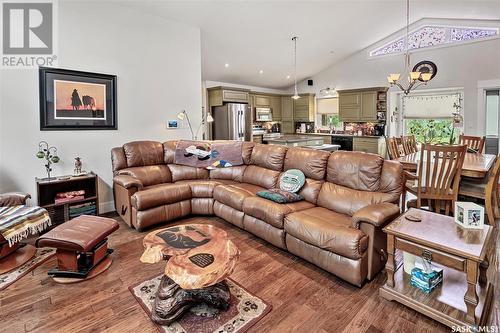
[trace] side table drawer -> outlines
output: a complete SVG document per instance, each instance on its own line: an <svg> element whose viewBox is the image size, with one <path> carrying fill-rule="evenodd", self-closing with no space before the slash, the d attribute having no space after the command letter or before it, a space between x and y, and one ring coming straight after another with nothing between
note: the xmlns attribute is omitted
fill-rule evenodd
<svg viewBox="0 0 500 333"><path fill-rule="evenodd" d="M433 261L448 267L456 269L460 271L465 271L466 265L466 259L462 258L449 254L444 253L440 251L404 240L405 239L396 238L395 243L395 248L412 254L421 257L426 255L431 257L431 261Z"/></svg>

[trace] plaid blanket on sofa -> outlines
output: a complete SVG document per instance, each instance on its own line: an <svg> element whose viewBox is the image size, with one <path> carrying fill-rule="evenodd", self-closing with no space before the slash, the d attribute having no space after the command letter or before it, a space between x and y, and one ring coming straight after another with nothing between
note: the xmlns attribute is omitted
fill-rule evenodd
<svg viewBox="0 0 500 333"><path fill-rule="evenodd" d="M36 234L44 230L51 225L51 221L48 212L43 208L37 206L31 207L21 205L23 206L0 207L0 233L11 246L16 243L26 238L31 234L32 235Z"/></svg>
<svg viewBox="0 0 500 333"><path fill-rule="evenodd" d="M180 140L177 144L175 152L175 163L177 164L210 169L220 168L241 165L243 164L242 151L242 142L236 141L231 141L227 142L219 141L210 142L208 141L200 141Z"/></svg>

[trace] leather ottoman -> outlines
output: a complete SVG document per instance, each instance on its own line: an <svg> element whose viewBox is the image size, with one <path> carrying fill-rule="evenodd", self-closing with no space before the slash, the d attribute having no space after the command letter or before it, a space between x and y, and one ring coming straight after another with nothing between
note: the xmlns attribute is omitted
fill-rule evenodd
<svg viewBox="0 0 500 333"><path fill-rule="evenodd" d="M108 248L107 243L107 236L119 228L119 224L114 219L94 216L82 215L60 225L38 238L36 242L36 247L52 247L57 249L56 256L57 256L58 268L49 271L48 274L54 277L55 282L66 283L77 282L91 278L103 272L110 266L112 261L109 255L114 251Z"/></svg>

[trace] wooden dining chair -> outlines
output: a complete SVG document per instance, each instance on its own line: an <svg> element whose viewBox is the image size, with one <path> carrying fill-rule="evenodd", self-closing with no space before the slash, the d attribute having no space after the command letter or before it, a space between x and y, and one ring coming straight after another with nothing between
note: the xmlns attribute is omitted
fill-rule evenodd
<svg viewBox="0 0 500 333"><path fill-rule="evenodd" d="M404 200L407 192L413 193L418 198L408 202L408 207L412 207L421 208L426 206L438 213L442 213L444 207L444 214L449 215L453 210L456 199L457 201L462 168L466 151L466 145L453 145L455 146L422 144L421 155L418 166L417 174L405 173L406 184L403 193Z"/></svg>
<svg viewBox="0 0 500 333"><path fill-rule="evenodd" d="M389 137L391 138L386 138L386 140L387 150L389 154L389 158L392 160L399 159L397 158L401 157L399 146L398 148L397 138L393 137Z"/></svg>
<svg viewBox="0 0 500 333"><path fill-rule="evenodd" d="M485 137L472 136L460 135L459 139L459 143L467 145L467 149L469 152L482 153L484 148L485 142Z"/></svg>
<svg viewBox="0 0 500 333"><path fill-rule="evenodd" d="M483 182L476 180L462 180L460 184L459 193L460 196L477 199L484 200L485 208L488 219L488 224L495 227L495 219L500 217L500 211L498 206L499 202L499 194L498 183L500 176L500 155L498 155L495 164Z"/></svg>
<svg viewBox="0 0 500 333"><path fill-rule="evenodd" d="M402 145L405 155L411 154L416 152L418 151L416 139L414 135L411 135L407 136L403 136L401 137Z"/></svg>

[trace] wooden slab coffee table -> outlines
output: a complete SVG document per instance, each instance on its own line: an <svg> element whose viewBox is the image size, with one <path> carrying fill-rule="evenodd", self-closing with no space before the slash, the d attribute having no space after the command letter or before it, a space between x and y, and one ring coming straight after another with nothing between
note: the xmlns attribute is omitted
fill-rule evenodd
<svg viewBox="0 0 500 333"><path fill-rule="evenodd" d="M387 234L387 240L388 260L386 265L387 277L387 283L378 291L383 298L401 303L450 327L472 327L478 325L485 325L488 315L494 288L486 281L486 273L483 264L491 242L492 227L486 224L482 230L464 229L455 223L453 217L446 216L412 208L383 229ZM443 268L443 283L429 294L425 293L410 285L410 277L396 260L396 251L403 251L419 256L427 257L434 263ZM419 217L422 221L414 222L405 217Z"/></svg>
<svg viewBox="0 0 500 333"><path fill-rule="evenodd" d="M189 224L170 227L154 231L145 236L143 243L145 250L141 258L141 262L148 263L154 263L164 260L168 260L165 269L165 274L162 278L156 295L151 314L151 320L160 325L167 325L173 322L183 315L188 309L200 303L204 303L219 309L226 310L229 306L230 295L228 286L224 281L233 271L240 252L232 241L228 239L226 232L211 225L197 224Z"/></svg>

